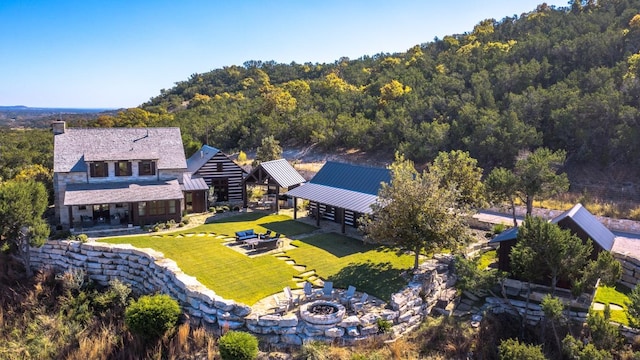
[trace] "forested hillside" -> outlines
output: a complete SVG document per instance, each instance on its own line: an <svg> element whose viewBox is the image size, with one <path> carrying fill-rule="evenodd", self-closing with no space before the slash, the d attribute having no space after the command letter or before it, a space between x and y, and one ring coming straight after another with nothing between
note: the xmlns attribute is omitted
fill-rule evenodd
<svg viewBox="0 0 640 360"><path fill-rule="evenodd" d="M272 135L286 145L303 146L314 144L324 149L351 148L366 150L398 150L417 161L429 161L441 150L460 149L469 151L485 169L498 165L510 167L519 151L540 146L566 150L572 164L589 163L604 166L615 164L639 165L640 75L640 0L590 0L557 9L543 5L528 13L499 20L482 20L468 33L448 36L415 46L404 53L364 56L356 60L341 58L330 64L282 64L273 62L249 61L242 66L231 66L201 74L195 74L136 109L130 109L115 117L103 116L95 122L96 126L176 125L182 127L186 147L206 143L228 150L255 148L263 137Z"/></svg>

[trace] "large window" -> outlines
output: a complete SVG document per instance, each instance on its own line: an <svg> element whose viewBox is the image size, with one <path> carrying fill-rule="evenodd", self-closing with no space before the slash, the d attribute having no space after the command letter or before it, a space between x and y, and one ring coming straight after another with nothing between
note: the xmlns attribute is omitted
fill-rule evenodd
<svg viewBox="0 0 640 360"><path fill-rule="evenodd" d="M168 214L176 214L176 205L177 201L175 200L169 200L168 203Z"/></svg>
<svg viewBox="0 0 640 360"><path fill-rule="evenodd" d="M216 202L221 202L228 201L228 178L213 178L211 181L211 186L213 186L215 195L217 196Z"/></svg>
<svg viewBox="0 0 640 360"><path fill-rule="evenodd" d="M115 175L118 176L131 176L132 174L132 169L131 162L127 161L119 161L116 163L115 170Z"/></svg>
<svg viewBox="0 0 640 360"><path fill-rule="evenodd" d="M164 202L162 201L151 201L147 202L149 210L149 215L161 215L165 213Z"/></svg>
<svg viewBox="0 0 640 360"><path fill-rule="evenodd" d="M138 215L141 216L145 216L146 214L146 202L139 202L138 205Z"/></svg>
<svg viewBox="0 0 640 360"><path fill-rule="evenodd" d="M139 174L140 176L149 175L155 175L156 170L154 161L141 161L139 164Z"/></svg>
<svg viewBox="0 0 640 360"><path fill-rule="evenodd" d="M93 177L107 177L108 175L108 164L105 162L94 162L90 163L90 176Z"/></svg>

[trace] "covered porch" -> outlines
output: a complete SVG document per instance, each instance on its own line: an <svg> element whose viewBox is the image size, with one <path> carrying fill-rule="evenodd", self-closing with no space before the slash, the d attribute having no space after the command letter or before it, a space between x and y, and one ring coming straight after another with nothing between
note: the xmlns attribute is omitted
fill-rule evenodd
<svg viewBox="0 0 640 360"><path fill-rule="evenodd" d="M273 207L277 213L280 209L280 199L286 191L293 189L306 181L285 159L280 159L261 163L251 171L243 181L243 199L244 207L247 208L249 204L247 193L247 186L249 185L266 187L266 197L261 201L262 205L274 206Z"/></svg>
<svg viewBox="0 0 640 360"><path fill-rule="evenodd" d="M184 207L183 194L179 183L175 180L164 182L91 184L72 184L67 187L63 204L68 212L69 228L104 227L126 227L134 225L145 225L172 220L179 222L181 218L181 212Z"/></svg>

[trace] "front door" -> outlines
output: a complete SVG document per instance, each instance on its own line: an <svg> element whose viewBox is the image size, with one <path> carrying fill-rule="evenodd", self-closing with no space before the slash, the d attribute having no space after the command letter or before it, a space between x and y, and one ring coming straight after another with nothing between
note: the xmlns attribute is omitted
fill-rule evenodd
<svg viewBox="0 0 640 360"><path fill-rule="evenodd" d="M94 222L99 223L105 223L109 221L109 215L110 217L109 209L109 205L107 204L101 204L97 205L93 205L93 218Z"/></svg>
<svg viewBox="0 0 640 360"><path fill-rule="evenodd" d="M211 181L211 185L214 189L214 191L216 195L216 202L224 202L228 201L228 178L213 178Z"/></svg>

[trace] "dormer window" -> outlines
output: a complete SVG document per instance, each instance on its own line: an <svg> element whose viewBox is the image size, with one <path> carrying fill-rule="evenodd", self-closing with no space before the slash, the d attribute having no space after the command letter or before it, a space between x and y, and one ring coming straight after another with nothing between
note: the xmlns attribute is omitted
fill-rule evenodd
<svg viewBox="0 0 640 360"><path fill-rule="evenodd" d="M155 175L156 172L155 163L154 161L141 161L139 164L139 174L140 176L149 175Z"/></svg>
<svg viewBox="0 0 640 360"><path fill-rule="evenodd" d="M90 163L90 176L95 178L102 177L108 177L108 164L105 162L94 162Z"/></svg>
<svg viewBox="0 0 640 360"><path fill-rule="evenodd" d="M117 163L116 161L115 171L115 175L118 176L132 176L132 169L131 162L127 161L118 161Z"/></svg>

